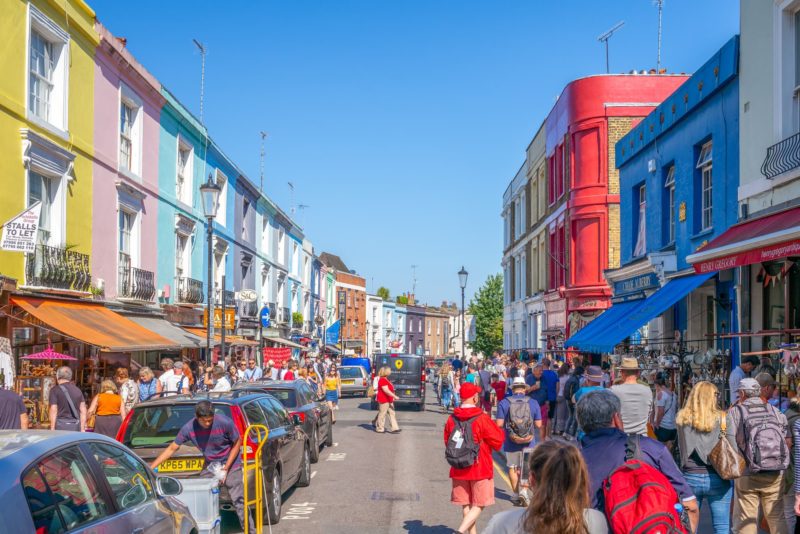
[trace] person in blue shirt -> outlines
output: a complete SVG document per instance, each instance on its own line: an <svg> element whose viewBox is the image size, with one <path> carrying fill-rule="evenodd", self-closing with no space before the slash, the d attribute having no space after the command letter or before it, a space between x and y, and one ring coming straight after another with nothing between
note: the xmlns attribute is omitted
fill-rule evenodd
<svg viewBox="0 0 800 534"><path fill-rule="evenodd" d="M498 427L504 430L505 436L503 448L506 458L509 476L514 494L512 500L516 505L521 502L520 484L521 474L524 458L524 450L534 446L537 440L535 434L531 442L526 444L517 443L510 438L510 431L506 428L512 400L525 399L528 386L523 377L515 377L512 382L511 387L512 395L499 402L497 406L497 415L495 421ZM532 398L528 397L528 402L532 420L536 429L542 429L542 415L540 406L537 401Z"/></svg>
<svg viewBox="0 0 800 534"><path fill-rule="evenodd" d="M582 451L589 473L591 506L603 512L603 481L607 479L616 468L625 463L628 437L624 430L621 414L621 403L618 397L610 391L599 388L582 395L576 406L577 421L585 434L581 439ZM675 462L671 453L664 444L644 436L640 436L637 458L663 473L675 490L688 514L692 528L691 533L696 531L699 518L699 510L696 497Z"/></svg>
<svg viewBox="0 0 800 534"><path fill-rule="evenodd" d="M542 362L542 366L543 370L541 379L545 386L546 390L546 401L547 419L549 423L554 420L558 387L559 381L558 373L551 369L552 364L550 359L546 358ZM543 428L543 439L546 439L550 434L549 424ZM543 411L546 406L542 406Z"/></svg>

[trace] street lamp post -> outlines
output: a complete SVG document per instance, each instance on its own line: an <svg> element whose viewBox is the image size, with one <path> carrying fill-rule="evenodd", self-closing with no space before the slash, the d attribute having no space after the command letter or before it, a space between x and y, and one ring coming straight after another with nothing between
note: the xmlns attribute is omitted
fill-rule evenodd
<svg viewBox="0 0 800 534"><path fill-rule="evenodd" d="M467 284L468 274L463 265L461 269L458 273L459 281L461 289L461 305L461 326L462 348L461 353L462 361L465 357L465 333L464 329L465 325L465 289Z"/></svg>
<svg viewBox="0 0 800 534"><path fill-rule="evenodd" d="M201 185L200 189L204 214L207 220L207 259L208 263L207 272L207 305L208 315L206 363L210 365L211 359L213 328L213 254L212 250L213 244L213 221L217 215L219 194L221 189L213 180L209 172L208 180L205 184Z"/></svg>

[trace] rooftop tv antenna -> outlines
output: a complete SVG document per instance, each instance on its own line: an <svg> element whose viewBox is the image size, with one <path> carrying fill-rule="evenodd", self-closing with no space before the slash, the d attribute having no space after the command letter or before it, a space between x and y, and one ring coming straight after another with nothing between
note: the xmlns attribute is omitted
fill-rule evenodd
<svg viewBox="0 0 800 534"><path fill-rule="evenodd" d="M292 215L295 213L294 198L294 184L291 182L287 182L287 184L290 190L290 211Z"/></svg>
<svg viewBox="0 0 800 534"><path fill-rule="evenodd" d="M262 131L260 132L261 138L260 163L260 193L264 194L263 193L264 170L265 148L265 141L268 135L266 132Z"/></svg>
<svg viewBox="0 0 800 534"><path fill-rule="evenodd" d="M204 125L203 118L204 92L205 63L205 58L207 50L203 44L196 39L193 39L194 44L196 45L199 50L201 54L201 77L200 100L200 113L199 111L200 119L200 123Z"/></svg>
<svg viewBox="0 0 800 534"><path fill-rule="evenodd" d="M658 9L658 41L657 64L656 73L660 73L661 67L661 57L662 35L662 22L663 6L664 0L653 0Z"/></svg>
<svg viewBox="0 0 800 534"><path fill-rule="evenodd" d="M612 37L614 33L618 30L624 25L624 21L620 21L614 26L606 32L602 34L598 37L598 41L602 42L605 46L606 66L606 73L609 73L609 49L608 40Z"/></svg>
<svg viewBox="0 0 800 534"><path fill-rule="evenodd" d="M415 295L415 288L417 280L416 277L416 269L419 265L411 265L412 271L412 295Z"/></svg>

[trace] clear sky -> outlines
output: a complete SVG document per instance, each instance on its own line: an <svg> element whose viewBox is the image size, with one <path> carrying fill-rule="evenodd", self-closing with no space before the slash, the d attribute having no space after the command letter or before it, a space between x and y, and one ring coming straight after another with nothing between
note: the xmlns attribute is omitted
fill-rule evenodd
<svg viewBox="0 0 800 534"><path fill-rule="evenodd" d="M264 190L289 213L292 203L287 181L295 185L293 203L311 206L295 214L318 253L328 251L340 255L351 269L366 277L369 292L384 284L394 295L411 289L412 265L416 265L417 298L430 304L460 299L457 272L463 264L470 271L467 299L489 274L501 272L502 244L501 195L523 161L525 148L567 81L605 70L605 55L597 37L622 19L626 24L610 41L611 72L655 68L657 52L657 10L652 0L314 0L191 2L89 0L100 21L115 35L128 38L128 46L137 59L196 114L199 110L200 56L191 39L196 38L207 45L205 123L225 152L258 184L261 129L268 132ZM737 0L665 0L662 63L670 72L692 72L739 30Z"/></svg>

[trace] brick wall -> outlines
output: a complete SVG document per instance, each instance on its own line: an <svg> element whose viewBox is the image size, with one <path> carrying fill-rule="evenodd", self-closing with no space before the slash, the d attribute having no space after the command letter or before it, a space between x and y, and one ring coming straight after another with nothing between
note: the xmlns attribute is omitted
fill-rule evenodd
<svg viewBox="0 0 800 534"><path fill-rule="evenodd" d="M608 182L609 194L620 194L619 172L616 167L615 156L615 144L634 126L634 117L609 117L608 122ZM620 233L621 229L620 210L619 204L609 204L608 211L609 238L608 243L609 248L608 255L608 268L619 268L621 255Z"/></svg>

